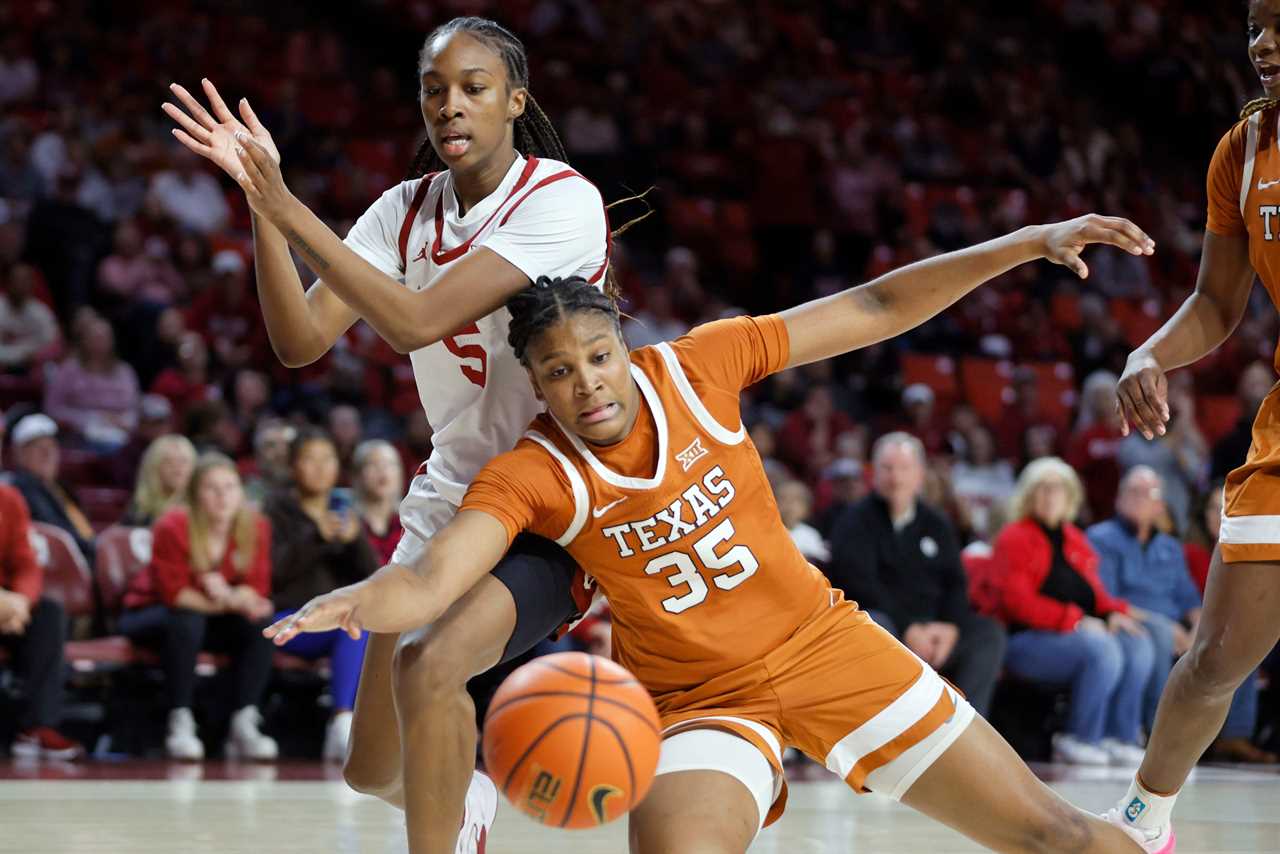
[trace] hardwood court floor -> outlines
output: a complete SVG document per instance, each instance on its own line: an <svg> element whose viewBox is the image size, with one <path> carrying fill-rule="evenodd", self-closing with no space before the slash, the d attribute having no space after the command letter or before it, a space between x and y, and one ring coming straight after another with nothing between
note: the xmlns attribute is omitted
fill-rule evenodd
<svg viewBox="0 0 1280 854"><path fill-rule="evenodd" d="M398 854L405 851L400 814L379 802L349 791L332 770L317 765L237 766L211 762L203 766L171 766L160 763L89 764L32 768L0 762L0 852L55 854L262 854L266 852L336 852L340 854ZM787 814L757 839L752 854L818 854L822 852L857 852L861 854L943 854L981 850L949 830L877 796L855 797L841 784L827 780L793 781ZM1179 854L1230 852L1280 852L1280 775L1240 769L1199 768L1178 805ZM625 823L587 832L555 831L532 823L503 803L487 854L626 852ZM1123 792L1129 774L1116 770L1084 771L1044 765L1036 770L1068 798L1086 808L1099 809Z"/></svg>

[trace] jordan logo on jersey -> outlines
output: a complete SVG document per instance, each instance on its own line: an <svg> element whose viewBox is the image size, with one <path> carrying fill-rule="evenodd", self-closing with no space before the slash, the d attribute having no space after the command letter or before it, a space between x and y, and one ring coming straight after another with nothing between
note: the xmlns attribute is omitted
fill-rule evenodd
<svg viewBox="0 0 1280 854"><path fill-rule="evenodd" d="M701 446L701 436L694 439L692 443L683 450L676 454L676 459L682 464L682 470L687 472L696 461L709 452Z"/></svg>
<svg viewBox="0 0 1280 854"><path fill-rule="evenodd" d="M423 247L418 254L411 260L415 261L426 260L428 251L428 245L424 243Z"/></svg>

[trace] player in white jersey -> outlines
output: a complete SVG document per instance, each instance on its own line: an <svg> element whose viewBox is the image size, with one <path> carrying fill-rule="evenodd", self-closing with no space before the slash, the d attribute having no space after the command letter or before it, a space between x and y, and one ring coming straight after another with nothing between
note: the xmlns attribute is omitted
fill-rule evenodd
<svg viewBox="0 0 1280 854"><path fill-rule="evenodd" d="M580 276L602 286L607 278L610 232L599 191L566 165L556 132L527 91L528 63L518 38L490 20L458 17L428 35L420 57L421 108L428 132L409 179L382 194L342 241L288 191L281 177L278 151L246 100L240 100L238 120L209 81L202 81L211 113L179 85L171 88L188 112L166 103L180 142L223 168L244 190L252 211L259 297L273 348L287 366L302 366L319 358L361 317L411 361L424 407L434 430L434 452L414 479L401 508L405 532L392 563L412 565L432 535L452 517L471 479L489 459L512 448L539 406L507 342L506 300L540 275ZM405 635L375 635L370 638L354 712L345 776L352 786L404 807L411 852L480 851L497 803L492 783L473 771L476 736L473 705L464 688L467 679L531 647L574 614L572 559L552 542L534 538L514 544L503 563L433 625ZM289 254L291 245L321 278L305 292Z"/></svg>

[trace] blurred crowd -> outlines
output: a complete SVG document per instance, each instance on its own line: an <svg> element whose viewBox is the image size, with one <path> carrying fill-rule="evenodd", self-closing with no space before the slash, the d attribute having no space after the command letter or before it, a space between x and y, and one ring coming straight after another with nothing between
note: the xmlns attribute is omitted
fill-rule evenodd
<svg viewBox="0 0 1280 854"><path fill-rule="evenodd" d="M1233 339L1199 364L1171 376L1172 429L1155 442L1119 435L1113 387L1129 351L1174 310L1194 284L1204 219L1204 176L1213 147L1257 87L1245 60L1244 13L1238 6L1177 0L1032 0L1005 16L991 3L936 5L910 0L652 2L644 5L586 0L392 0L318 9L298 3L137 2L127 16L101 2L0 3L0 406L5 410L7 478L34 522L64 531L92 568L108 528L151 528L153 548L112 609L98 591L92 632L121 632L166 672L169 753L197 759L191 663L203 648L224 653L237 676L227 749L262 758L275 753L257 711L271 675L271 649L245 630L385 561L398 533L395 498L432 445L408 363L360 323L314 366L287 371L273 357L256 303L247 205L236 188L174 142L160 108L169 84L210 76L228 96L248 95L278 143L289 188L341 234L377 195L401 178L422 135L414 66L423 33L453 14L494 15L526 41L533 91L562 134L570 160L612 200L649 187L654 215L618 241L613 261L629 304L625 331L633 347L676 337L696 323L743 311L769 311L838 290L906 263L1032 224L1097 211L1131 217L1157 240L1153 259L1092 251L1087 282L1047 263L1021 267L918 330L843 358L776 375L745 394L744 414L796 543L842 587L997 718L1005 682L1069 687L1072 700L1053 728L1052 750L1072 762L1130 761L1172 661L1193 633L1217 524L1218 481L1245 457L1256 407L1276 380L1271 364L1280 324L1260 288ZM19 665L56 646L67 616L38 588L22 554L0 574L0 644ZM27 669L18 744L51 754L75 748L57 729L56 669ZM341 753L361 647L335 636L293 653L328 662L332 716L323 751ZM1247 685L1222 736L1225 756L1260 760L1275 723L1258 711L1265 671ZM209 536L236 543L221 567L207 564Z"/></svg>

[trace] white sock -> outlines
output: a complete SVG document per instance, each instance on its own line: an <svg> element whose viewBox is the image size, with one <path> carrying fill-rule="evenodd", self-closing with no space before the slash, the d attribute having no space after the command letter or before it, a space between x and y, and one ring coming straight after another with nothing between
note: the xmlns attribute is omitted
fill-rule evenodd
<svg viewBox="0 0 1280 854"><path fill-rule="evenodd" d="M1127 824L1147 830L1158 830L1170 824L1172 810L1178 794L1160 795L1151 792L1135 777L1126 795L1119 805L1120 812Z"/></svg>

